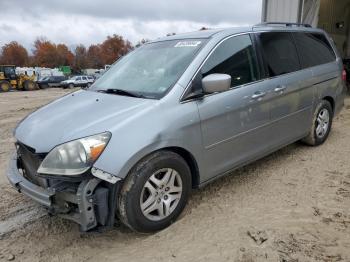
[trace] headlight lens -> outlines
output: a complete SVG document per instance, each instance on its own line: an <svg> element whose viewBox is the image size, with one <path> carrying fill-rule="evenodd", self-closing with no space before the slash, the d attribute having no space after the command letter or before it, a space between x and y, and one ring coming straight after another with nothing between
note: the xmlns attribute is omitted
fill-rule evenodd
<svg viewBox="0 0 350 262"><path fill-rule="evenodd" d="M72 141L58 146L53 149L49 153L45 158L41 164L37 172L41 174L59 175L70 176L76 176L81 174L88 170L92 165L98 158L103 151L107 144L111 136L112 135L108 132L103 133L92 136Z"/></svg>

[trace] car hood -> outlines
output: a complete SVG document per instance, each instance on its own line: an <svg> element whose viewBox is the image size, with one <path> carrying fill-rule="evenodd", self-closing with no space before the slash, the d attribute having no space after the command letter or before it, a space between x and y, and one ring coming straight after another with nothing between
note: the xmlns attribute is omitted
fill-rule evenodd
<svg viewBox="0 0 350 262"><path fill-rule="evenodd" d="M65 96L41 108L29 115L19 123L14 133L17 140L22 143L35 149L37 153L43 153L48 152L57 145L76 139L107 131L112 133L120 127L127 123L127 121L136 116L141 117L157 104L159 100L144 99L81 90Z"/></svg>

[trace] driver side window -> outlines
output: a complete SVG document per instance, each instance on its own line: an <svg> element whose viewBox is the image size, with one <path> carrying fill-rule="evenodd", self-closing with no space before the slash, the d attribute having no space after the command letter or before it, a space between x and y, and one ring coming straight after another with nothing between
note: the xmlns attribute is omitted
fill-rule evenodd
<svg viewBox="0 0 350 262"><path fill-rule="evenodd" d="M251 39L249 35L241 35L239 36L231 37L220 44L214 51L210 56L201 69L202 77L204 77L210 74L218 73L223 74L227 74L231 76L231 87L235 87L252 82L258 80L258 70L256 58L253 47Z"/></svg>

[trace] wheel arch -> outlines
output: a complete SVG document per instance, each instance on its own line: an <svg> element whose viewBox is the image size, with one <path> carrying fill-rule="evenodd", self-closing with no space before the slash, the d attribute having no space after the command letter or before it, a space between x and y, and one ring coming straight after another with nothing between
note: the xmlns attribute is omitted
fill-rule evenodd
<svg viewBox="0 0 350 262"><path fill-rule="evenodd" d="M192 188L197 188L200 182L198 164L194 156L187 150L181 147L167 147L163 148L156 151L168 150L166 151L171 151L181 156L187 163L190 169L192 178Z"/></svg>
<svg viewBox="0 0 350 262"><path fill-rule="evenodd" d="M331 104L331 105L333 113L334 113L335 107L335 101L333 97L329 96L326 96L321 99L327 101Z"/></svg>
<svg viewBox="0 0 350 262"><path fill-rule="evenodd" d="M180 156L185 160L188 165L190 169L191 175L191 180L192 188L196 188L199 186L200 182L199 169L198 164L195 158L192 153L185 149L185 148L177 146L164 146L166 147L162 147L154 149L142 155L142 157L137 160L132 161L133 163L134 164L129 164L125 166L124 165L124 169L122 173L125 174L125 175L123 179L126 179L132 169L133 168L140 162L144 159L155 153L162 151L169 151L179 155Z"/></svg>

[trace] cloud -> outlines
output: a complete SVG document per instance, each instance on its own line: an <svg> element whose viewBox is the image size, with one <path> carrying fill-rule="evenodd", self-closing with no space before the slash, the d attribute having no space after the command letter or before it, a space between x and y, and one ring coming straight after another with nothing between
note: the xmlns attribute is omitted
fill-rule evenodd
<svg viewBox="0 0 350 262"><path fill-rule="evenodd" d="M261 0L244 1L240 0L227 0L207 1L193 0L189 1L179 0L175 1L155 0L144 1L128 0L105 0L95 1L73 0L67 1L49 0L32 0L28 1L16 0L2 2L2 15L0 19L0 46L9 41L15 40L30 48L35 38L42 36L57 43L62 42L72 46L81 43L85 45L102 42L107 35L118 34L134 43L143 38L152 39L163 36L171 32L179 33L197 30L203 26L210 27L226 27L253 24L260 21L261 7Z"/></svg>

